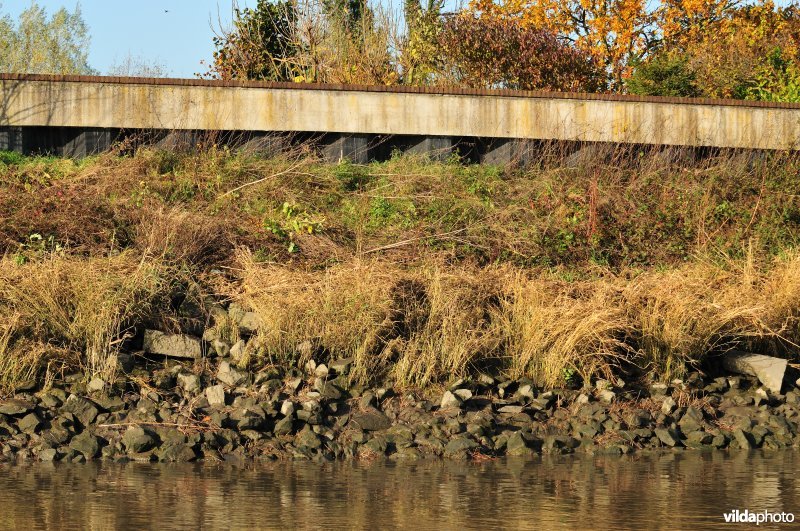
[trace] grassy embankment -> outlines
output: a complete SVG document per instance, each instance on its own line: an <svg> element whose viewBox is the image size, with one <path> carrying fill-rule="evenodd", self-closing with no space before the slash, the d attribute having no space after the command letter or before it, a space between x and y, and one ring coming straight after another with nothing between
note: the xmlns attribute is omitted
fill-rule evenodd
<svg viewBox="0 0 800 531"><path fill-rule="evenodd" d="M800 251L794 250L800 233L800 159L783 154L753 160L741 155L703 159L612 151L572 168L555 161L522 171L403 158L365 166L324 164L307 157L269 158L212 149L189 153L141 150L134 156L105 155L80 161L0 154L0 388L7 390L33 375L43 379L74 366L111 377L114 355L137 325L185 330L187 317L175 308L184 295L202 305L208 296L241 303L262 315L263 327L250 342L241 364L295 363L303 359L354 356L356 377L418 387L485 370L530 378L547 386L616 373L666 380L728 348L739 347L796 358L800 341Z"/></svg>

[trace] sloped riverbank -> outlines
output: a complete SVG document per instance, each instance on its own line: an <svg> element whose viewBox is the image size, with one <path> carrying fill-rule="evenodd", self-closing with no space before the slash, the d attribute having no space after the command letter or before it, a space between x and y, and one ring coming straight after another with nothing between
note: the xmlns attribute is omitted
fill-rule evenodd
<svg viewBox="0 0 800 531"><path fill-rule="evenodd" d="M201 150L126 149L81 161L2 154L0 192L0 438L5 459L81 460L85 459L190 460L305 457L316 459L435 456L489 458L518 453L593 451L626 452L652 447L793 447L797 429L794 363L781 387L731 375L718 362L733 349L796 361L800 334L800 283L798 161L792 154L712 153L614 148L577 160L543 152L538 164L525 168L481 166L403 157L369 165L324 164L303 152L272 157L211 147Z"/></svg>

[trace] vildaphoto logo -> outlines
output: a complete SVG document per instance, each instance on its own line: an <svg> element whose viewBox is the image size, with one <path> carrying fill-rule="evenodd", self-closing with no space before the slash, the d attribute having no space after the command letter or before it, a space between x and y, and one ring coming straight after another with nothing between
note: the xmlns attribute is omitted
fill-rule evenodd
<svg viewBox="0 0 800 531"><path fill-rule="evenodd" d="M741 510L736 509L723 514L726 523L754 523L757 525L764 523L794 523L795 517L793 513L777 512L771 513L766 510L757 512L746 510Z"/></svg>

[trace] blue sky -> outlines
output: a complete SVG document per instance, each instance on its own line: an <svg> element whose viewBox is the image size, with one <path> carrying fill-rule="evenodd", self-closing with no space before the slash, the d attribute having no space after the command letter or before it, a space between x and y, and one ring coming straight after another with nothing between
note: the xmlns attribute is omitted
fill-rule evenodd
<svg viewBox="0 0 800 531"><path fill-rule="evenodd" d="M163 65L171 77L194 77L195 73L205 70L200 64L201 60L211 58L213 50L211 23L218 27L218 18L227 25L231 17L231 0L80 0L37 0L50 14L63 6L72 11L79 2L85 20L90 28L91 46L89 56L91 67L105 74L111 65L122 62L129 54ZM9 14L16 20L20 12L31 5L30 0L0 0L0 13ZM254 6L257 0L238 0L240 7Z"/></svg>

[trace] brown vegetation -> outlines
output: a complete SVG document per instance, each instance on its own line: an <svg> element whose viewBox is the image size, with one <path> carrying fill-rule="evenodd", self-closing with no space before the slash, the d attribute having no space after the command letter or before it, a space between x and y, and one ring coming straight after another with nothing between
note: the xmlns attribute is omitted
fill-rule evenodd
<svg viewBox="0 0 800 531"><path fill-rule="evenodd" d="M794 359L800 340L800 255L792 248L797 236L797 160L790 156L686 158L687 153L596 152L591 159L567 164L542 156L540 166L519 170L402 158L366 166L321 164L312 158L266 158L211 149L184 153L143 150L131 157L108 155L78 163L55 159L19 158L3 164L0 186L0 245L0 385L5 386L64 367L81 367L92 373L107 373L127 334L144 323L181 324L174 302L191 290L196 300L236 301L259 314L263 323L240 362L293 364L352 355L356 377L367 382L388 379L405 386L425 385L486 371L528 377L549 386L621 373L668 380L730 348L748 348Z"/></svg>

